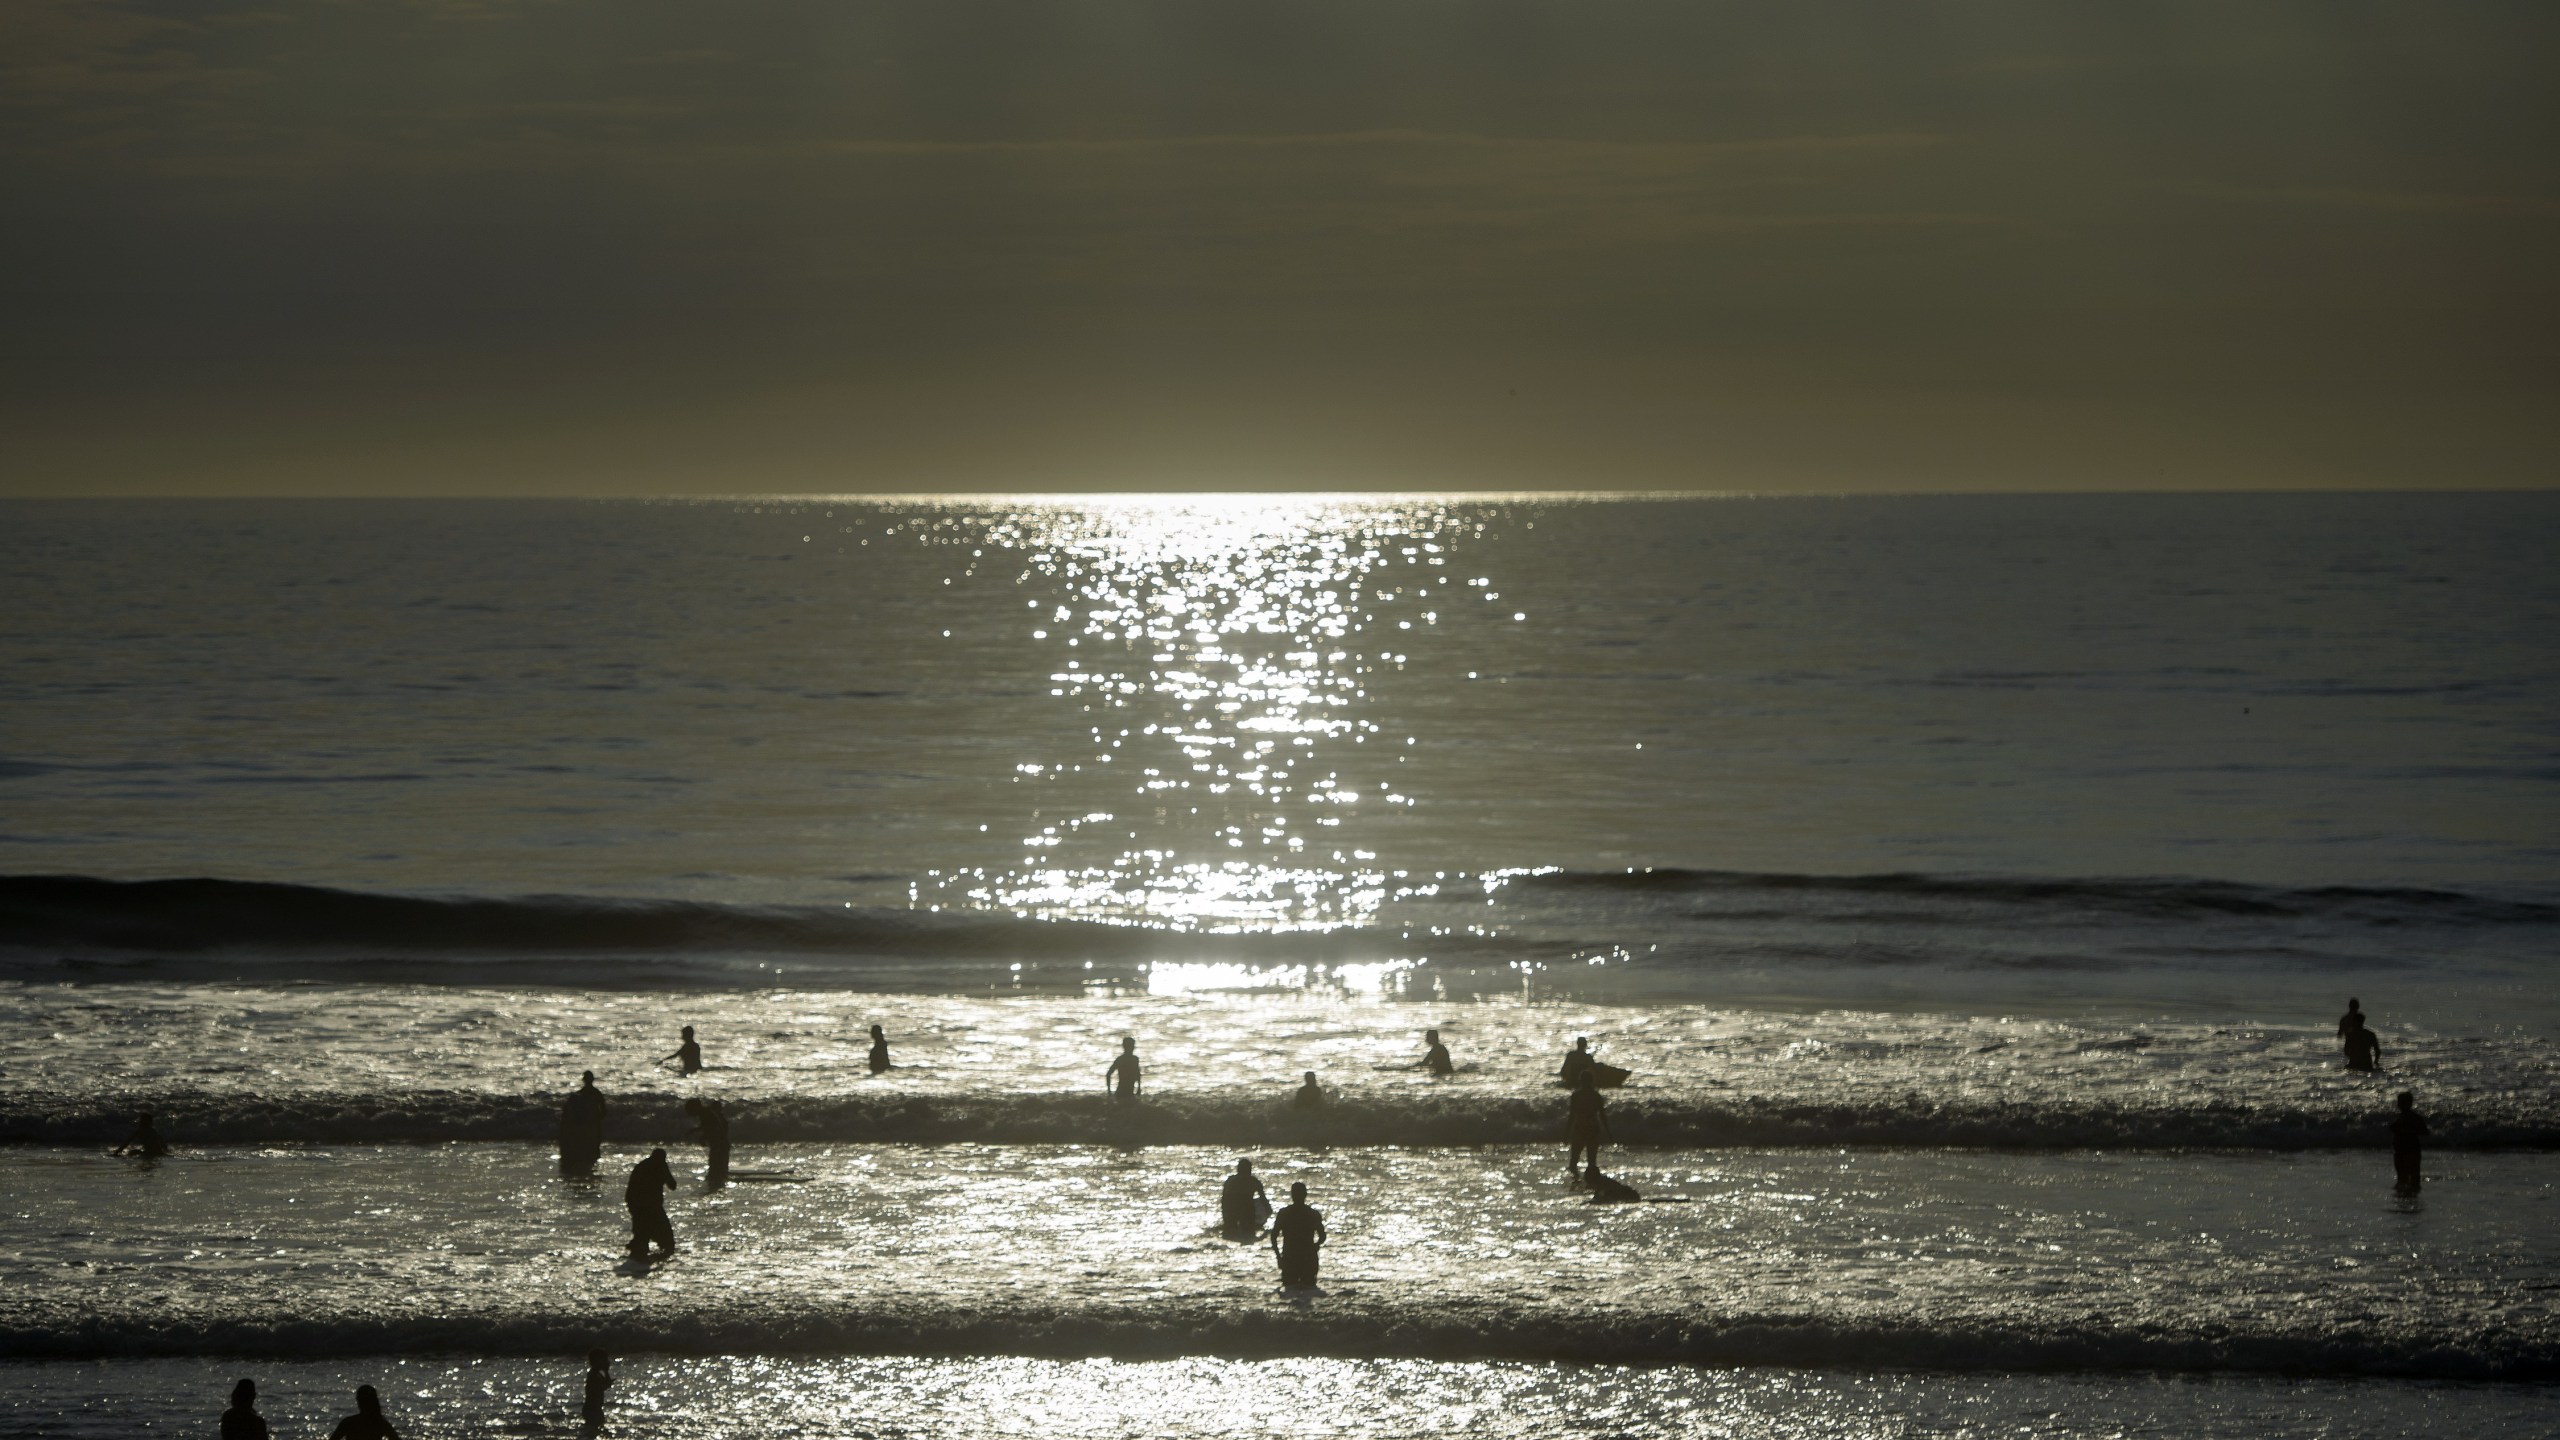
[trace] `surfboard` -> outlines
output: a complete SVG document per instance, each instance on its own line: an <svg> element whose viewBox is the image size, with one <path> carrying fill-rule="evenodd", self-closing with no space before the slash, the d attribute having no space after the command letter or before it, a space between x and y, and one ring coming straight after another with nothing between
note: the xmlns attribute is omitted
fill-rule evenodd
<svg viewBox="0 0 2560 1440"><path fill-rule="evenodd" d="M1595 1087L1605 1089L1622 1087L1632 1075L1631 1070L1595 1061L1588 1068L1588 1072L1592 1075ZM1558 1087L1571 1088L1571 1082L1559 1078L1555 1083Z"/></svg>
<svg viewBox="0 0 2560 1440"><path fill-rule="evenodd" d="M769 1170L732 1170L727 1177L731 1183L811 1183L815 1177L795 1173Z"/></svg>

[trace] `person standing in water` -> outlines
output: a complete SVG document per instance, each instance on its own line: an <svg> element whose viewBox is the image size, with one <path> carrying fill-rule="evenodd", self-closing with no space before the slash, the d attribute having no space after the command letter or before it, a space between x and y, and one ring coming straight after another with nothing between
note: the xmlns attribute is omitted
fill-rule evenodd
<svg viewBox="0 0 2560 1440"><path fill-rule="evenodd" d="M1270 1243L1278 1263L1282 1287L1292 1289L1315 1288L1318 1278L1320 1252L1328 1240L1322 1214L1306 1203L1307 1187L1302 1181L1291 1186L1291 1203L1274 1214L1270 1230Z"/></svg>
<svg viewBox="0 0 2560 1440"><path fill-rule="evenodd" d="M1259 1237L1269 1210L1267 1194L1262 1183L1254 1173L1251 1159L1239 1158L1234 1171L1223 1181L1220 1200L1221 1232L1229 1240L1251 1240Z"/></svg>
<svg viewBox="0 0 2560 1440"><path fill-rule="evenodd" d="M2422 1188L2421 1143L2429 1131L2424 1117L2414 1110L2414 1092L2402 1091L2396 1096L2397 1112L2390 1123L2397 1190L2404 1194L2415 1194Z"/></svg>
<svg viewBox="0 0 2560 1440"><path fill-rule="evenodd" d="M661 1258L674 1254L675 1246L671 1224L665 1208L664 1193L677 1185L668 1164L664 1148L656 1148L633 1168L626 1186L626 1205L634 1226L629 1251L634 1261L647 1261L652 1242L662 1248Z"/></svg>
<svg viewBox="0 0 2560 1440"><path fill-rule="evenodd" d="M1438 1029L1429 1029L1425 1035L1427 1049L1421 1067L1436 1077L1446 1077L1454 1073L1454 1065L1447 1047L1443 1044Z"/></svg>
<svg viewBox="0 0 2560 1440"><path fill-rule="evenodd" d="M607 1102L596 1085L594 1071L583 1071L580 1085L563 1105L560 1126L560 1169L564 1176L592 1176L600 1156Z"/></svg>
<svg viewBox="0 0 2560 1440"><path fill-rule="evenodd" d="M1589 1038L1577 1037L1574 1048L1568 1052L1559 1066L1558 1079L1568 1086L1576 1086L1582 1077L1587 1074L1597 1060L1589 1051Z"/></svg>
<svg viewBox="0 0 2560 1440"><path fill-rule="evenodd" d="M2348 1070L2366 1073L2378 1070L2381 1060L2381 1049L2378 1037L2365 1023L2361 1014L2351 1014L2348 1018L2355 1022L2347 1029L2345 1037L2345 1063Z"/></svg>
<svg viewBox="0 0 2560 1440"><path fill-rule="evenodd" d="M1302 1085L1294 1092L1292 1102L1294 1107L1301 1110L1323 1109L1328 1101L1328 1096L1318 1080L1316 1072L1311 1070L1304 1072Z"/></svg>
<svg viewBox="0 0 2560 1440"><path fill-rule="evenodd" d="M2351 996L2347 1003L2347 1010L2337 1021L2337 1031L2342 1047L2346 1044L2350 1032L2366 1023L2360 1007L2360 999Z"/></svg>
<svg viewBox="0 0 2560 1440"><path fill-rule="evenodd" d="M1132 1101L1139 1097L1141 1085L1141 1068L1134 1037L1124 1036L1122 1040L1122 1053L1112 1061L1106 1072L1106 1082L1115 1098L1124 1101Z"/></svg>
<svg viewBox="0 0 2560 1440"><path fill-rule="evenodd" d="M129 1155L144 1158L158 1158L169 1154L169 1146L155 1128L155 1116L151 1111L138 1114L136 1126L128 1138L109 1153L119 1156Z"/></svg>
<svg viewBox="0 0 2560 1440"><path fill-rule="evenodd" d="M682 1076L691 1076L704 1069L701 1048L696 1039L694 1027L688 1025L681 1028L681 1042L677 1050L659 1058L659 1064L669 1060L677 1060Z"/></svg>
<svg viewBox="0 0 2560 1440"><path fill-rule="evenodd" d="M582 1419L589 1430L600 1428L604 1422L604 1404L607 1391L613 1382L608 1353L599 1347L589 1352L589 1366L585 1379Z"/></svg>
<svg viewBox="0 0 2560 1440"><path fill-rule="evenodd" d="M1568 1105L1569 1172L1578 1180L1582 1177L1582 1162L1586 1156L1593 1173L1598 1173L1602 1145L1614 1139L1605 1113L1606 1103L1600 1094L1589 1069L1585 1067L1577 1073L1574 1090Z"/></svg>
<svg viewBox="0 0 2560 1440"><path fill-rule="evenodd" d="M270 1432L268 1425L255 1409L256 1387L252 1380L243 1377L237 1382L231 1395L230 1407L220 1417L219 1440L269 1440Z"/></svg>
<svg viewBox="0 0 2560 1440"><path fill-rule="evenodd" d="M400 1440L399 1434L383 1414L380 1398L374 1386L359 1386L355 1393L357 1413L342 1418L331 1432L328 1440Z"/></svg>
<svg viewBox="0 0 2560 1440"><path fill-rule="evenodd" d="M876 1023L870 1026L871 1044L868 1056L868 1067L871 1074L876 1075L893 1068L888 1043L882 1026Z"/></svg>
<svg viewBox="0 0 2560 1440"><path fill-rule="evenodd" d="M708 1188L717 1189L728 1184L731 1152L729 1124L724 1105L716 1101L688 1098L683 1107L694 1119L695 1128L705 1147L706 1155L705 1183Z"/></svg>

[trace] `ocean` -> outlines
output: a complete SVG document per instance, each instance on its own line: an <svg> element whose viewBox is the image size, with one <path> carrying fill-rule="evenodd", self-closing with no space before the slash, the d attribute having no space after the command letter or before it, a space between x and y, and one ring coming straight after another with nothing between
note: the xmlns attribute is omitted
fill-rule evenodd
<svg viewBox="0 0 2560 1440"><path fill-rule="evenodd" d="M0 502L0 1387L0 1436L207 1428L236 1375L256 1375L289 1434L377 1383L404 1433L569 1434L588 1347L615 1352L614 1435L1070 1435L2304 1435L2546 1435L2560 1397L2560 493L1933 497L1237 496L589 501ZM1240 1154L1310 1190L1332 1233L1320 1295L1279 1293L1268 1253L1217 1237L1217 1182ZM1656 1203L1595 1207L1566 1182L1558 1059L1577 1036L1633 1077L1610 1097L1612 1171ZM633 1268L616 1180L653 1144L674 1153L676 1260ZM561 1098L591 1068L610 1100L601 1180L562 1180L551 1151ZM724 1102L746 1167L791 1179L705 1190L681 1102ZM2406 1088L2431 1125L2425 1189L2395 1192L2385 1122ZM2379 1073L2344 1070L2335 1027L2354 995L2382 1037ZM1146 1097L1115 1103L1103 1075L1122 1035L1140 1042ZM107 1155L146 1109L175 1148L156 1162ZM1447 1079L1415 1068L1431 1028L1459 1062ZM658 1063L694 1025L707 1070ZM878 1023L897 1066L864 1065Z"/></svg>

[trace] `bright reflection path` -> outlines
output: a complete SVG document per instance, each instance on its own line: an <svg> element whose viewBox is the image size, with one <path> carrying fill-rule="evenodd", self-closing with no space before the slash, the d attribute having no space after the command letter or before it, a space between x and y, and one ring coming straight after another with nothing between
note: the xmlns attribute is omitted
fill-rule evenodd
<svg viewBox="0 0 2560 1440"><path fill-rule="evenodd" d="M1484 524L1454 516L1447 501L1188 496L1056 504L989 518L971 548L981 567L1020 559L1024 631L1052 660L1046 685L1073 718L1067 743L1014 764L1033 811L1018 867L939 879L966 901L1044 918L1102 919L1184 929L1302 929L1362 922L1417 882L1382 865L1371 835L1426 798L1410 794L1399 773L1418 736L1382 727L1371 699L1429 645L1444 613L1497 601L1492 579L1453 570L1452 552Z"/></svg>

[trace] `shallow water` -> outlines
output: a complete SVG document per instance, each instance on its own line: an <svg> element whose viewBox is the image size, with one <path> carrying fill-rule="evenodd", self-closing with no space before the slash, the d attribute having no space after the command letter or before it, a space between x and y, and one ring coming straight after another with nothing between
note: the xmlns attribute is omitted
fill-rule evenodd
<svg viewBox="0 0 2560 1440"><path fill-rule="evenodd" d="M2479 1440L2529 1440L2547 1434L2554 1387L2224 1376L1920 1375L1892 1371L1728 1369L1305 1359L1241 1362L1201 1358L1165 1361L643 1356L616 1360L610 1434L680 1440L735 1436L854 1437L1347 1437L1364 1440L1459 1433L1540 1440L1560 1434L1746 1440L1909 1440L1913 1437L2166 1437L2170 1440L2392 1440L2458 1433ZM576 1434L584 1361L568 1354L544 1359L389 1357L358 1362L142 1360L0 1364L0 1436L99 1437L205 1429L238 1375L259 1380L262 1412L285 1434L314 1433L348 1410L355 1385L375 1383L403 1432L437 1435Z"/></svg>
<svg viewBox="0 0 2560 1440"><path fill-rule="evenodd" d="M535 1146L207 1150L148 1164L42 1147L0 1153L12 1204L0 1247L0 1328L17 1354L549 1352L595 1344L644 1351L1110 1355L1539 1357L1986 1369L2246 1369L2467 1378L2560 1376L2560 1170L2547 1155L2436 1155L2423 1198L2394 1196L2387 1157L2371 1154L2018 1154L1970 1151L1622 1151L1613 1170L1658 1203L1594 1206L1566 1186L1559 1147L1375 1148L1265 1152L1260 1169L1276 1194L1303 1180L1332 1230L1320 1299L1283 1295L1266 1252L1212 1234L1226 1149L1011 1146L746 1146L737 1165L808 1178L673 1197L679 1257L643 1275L624 1262L620 1178L636 1154L617 1146L598 1182L563 1182Z"/></svg>

